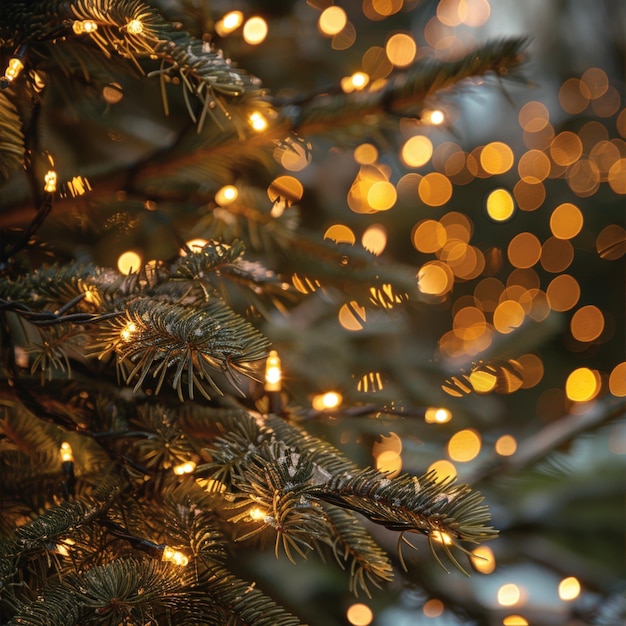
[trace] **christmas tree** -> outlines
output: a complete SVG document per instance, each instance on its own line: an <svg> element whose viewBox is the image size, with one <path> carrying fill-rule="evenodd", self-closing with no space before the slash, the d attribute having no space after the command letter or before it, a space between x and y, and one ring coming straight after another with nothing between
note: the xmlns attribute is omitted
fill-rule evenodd
<svg viewBox="0 0 626 626"><path fill-rule="evenodd" d="M558 85L559 118L533 92L527 38L482 36L492 8L484 1L336 3L321 1L245 4L160 0L23 0L0 5L0 351L0 622L11 624L419 624L618 624L626 613L623 587L624 408L623 201L626 160L626 115L614 66L589 65ZM491 111L494 136L469 145Z"/></svg>

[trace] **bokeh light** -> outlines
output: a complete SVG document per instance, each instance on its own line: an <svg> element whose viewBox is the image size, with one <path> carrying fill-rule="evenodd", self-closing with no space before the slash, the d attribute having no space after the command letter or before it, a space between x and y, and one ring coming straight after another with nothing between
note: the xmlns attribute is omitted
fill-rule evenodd
<svg viewBox="0 0 626 626"><path fill-rule="evenodd" d="M248 19L244 25L243 30L243 38L245 42L251 45L257 45L263 42L267 36L268 32L268 26L266 22L262 17L256 16Z"/></svg>
<svg viewBox="0 0 626 626"><path fill-rule="evenodd" d="M571 601L575 599L580 595L581 589L580 583L576 577L571 576L563 579L559 582L558 589L559 599L566 601Z"/></svg>
<svg viewBox="0 0 626 626"><path fill-rule="evenodd" d="M127 275L133 272L137 273L142 263L142 258L136 251L126 251L119 256L117 262L117 266L120 272Z"/></svg>
<svg viewBox="0 0 626 626"><path fill-rule="evenodd" d="M483 574L490 574L496 569L496 561L493 552L490 547L483 545L473 549L471 553L471 562L474 568L479 572Z"/></svg>
<svg viewBox="0 0 626 626"><path fill-rule="evenodd" d="M465 429L456 433L450 439L447 446L447 451L448 455L452 461L461 462L467 462L473 460L480 452L482 444L480 434L475 429Z"/></svg>
<svg viewBox="0 0 626 626"><path fill-rule="evenodd" d="M580 367L571 372L567 378L565 385L565 391L568 399L574 402L587 402L593 399L599 393L601 385L601 379L598 372L586 367Z"/></svg>
<svg viewBox="0 0 626 626"><path fill-rule="evenodd" d="M511 583L507 583L502 585L498 590L497 595L497 601L502 606L514 606L520 603L521 597L521 592L519 587L515 584Z"/></svg>
<svg viewBox="0 0 626 626"><path fill-rule="evenodd" d="M362 603L353 603L348 609L346 613L346 617L349 623L353 626L368 626L373 620L373 613L369 606Z"/></svg>

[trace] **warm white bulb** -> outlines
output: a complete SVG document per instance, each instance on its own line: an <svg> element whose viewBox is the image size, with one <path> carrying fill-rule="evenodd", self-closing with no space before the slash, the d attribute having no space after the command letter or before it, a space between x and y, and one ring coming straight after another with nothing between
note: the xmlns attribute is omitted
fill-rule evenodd
<svg viewBox="0 0 626 626"><path fill-rule="evenodd" d="M162 560L171 562L179 566L184 566L188 565L189 560L187 556L180 552L166 545L163 552Z"/></svg>
<svg viewBox="0 0 626 626"><path fill-rule="evenodd" d="M134 19L129 21L126 28L128 33L132 34L137 35L142 33L144 28L143 24L139 19Z"/></svg>
<svg viewBox="0 0 626 626"><path fill-rule="evenodd" d="M57 181L57 173L53 170L49 170L44 177L44 192L52 193L56 191Z"/></svg>
<svg viewBox="0 0 626 626"><path fill-rule="evenodd" d="M249 122L251 126L255 131L260 132L264 131L268 126L267 120L264 115L257 111L254 112L249 115Z"/></svg>
<svg viewBox="0 0 626 626"><path fill-rule="evenodd" d="M174 474L181 476L185 474L189 474L194 472L196 468L196 463L193 461L187 461L187 462L177 465L173 468Z"/></svg>
<svg viewBox="0 0 626 626"><path fill-rule="evenodd" d="M60 449L60 453L62 462L73 462L73 452L71 446L68 442L62 442Z"/></svg>

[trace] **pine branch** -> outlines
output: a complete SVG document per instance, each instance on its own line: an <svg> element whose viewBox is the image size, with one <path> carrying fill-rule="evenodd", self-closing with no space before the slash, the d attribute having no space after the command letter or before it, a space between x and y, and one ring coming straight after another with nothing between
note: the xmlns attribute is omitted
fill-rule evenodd
<svg viewBox="0 0 626 626"><path fill-rule="evenodd" d="M331 528L331 537L328 542L337 561L342 568L349 568L350 576L350 589L356 596L361 589L370 598L368 582L379 588L382 581L390 581L393 575L392 568L387 555L382 551L378 545L364 529L352 511L332 506L325 505L324 510L327 516L327 522Z"/></svg>
<svg viewBox="0 0 626 626"><path fill-rule="evenodd" d="M242 626L299 626L300 621L258 590L255 586L239 579L223 568L215 567L209 570L207 576L203 576L200 582L202 589L208 591L209 599L201 599L196 603L196 607L218 608L222 616L222 620L217 624L235 624Z"/></svg>
<svg viewBox="0 0 626 626"><path fill-rule="evenodd" d="M425 102L434 95L451 88L465 80L490 74L505 77L523 61L523 49L527 43L525 39L513 38L487 43L471 51L456 61L444 61L432 58L426 58L416 62L407 71L393 75L382 89L368 91L324 93L294 104L282 103L281 112L291 123L291 129L306 137L322 134L328 130L363 124L363 120L370 116L384 116L389 114L406 115L418 115Z"/></svg>
<svg viewBox="0 0 626 626"><path fill-rule="evenodd" d="M490 519L489 509L482 503L483 497L464 484L455 484L454 479L437 480L437 473L431 472L418 477L406 474L391 480L375 470L368 469L353 473L345 473L333 478L325 484L314 488L310 494L327 502L358 512L374 522L394 531L399 531L402 538L405 533L420 533L427 536L434 555L437 541L457 568L466 573L449 549L448 544L467 552L458 542L478 543L495 538L498 532L486 524Z"/></svg>
<svg viewBox="0 0 626 626"><path fill-rule="evenodd" d="M106 326L98 326L91 349L101 360L113 353L126 384L134 383L134 391L139 390L142 386L151 384L148 375L155 381L154 392L158 394L166 378L170 375L171 385L177 392L179 399L183 400L185 386L187 396L193 400L195 387L208 399L213 395L223 395L226 384L215 381L215 375L223 374L228 382L238 390L241 383L239 375L255 378L253 363L266 356L268 342L257 330L217 300L202 307L192 307L156 301L150 298L138 298L128 303L124 316L108 321Z"/></svg>

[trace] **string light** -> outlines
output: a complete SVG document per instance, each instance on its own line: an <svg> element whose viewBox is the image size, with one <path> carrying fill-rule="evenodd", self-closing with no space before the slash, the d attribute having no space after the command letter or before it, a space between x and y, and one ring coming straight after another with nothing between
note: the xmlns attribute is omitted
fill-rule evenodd
<svg viewBox="0 0 626 626"><path fill-rule="evenodd" d="M24 67L23 61L17 57L12 57L9 61L4 75L4 79L10 83L20 74Z"/></svg>
<svg viewBox="0 0 626 626"><path fill-rule="evenodd" d="M173 467L173 471L176 475L181 476L187 474L193 473L196 468L196 463L193 461L188 461L181 464L177 465Z"/></svg>
<svg viewBox="0 0 626 626"><path fill-rule="evenodd" d="M226 206L230 204L236 200L238 196L238 189L233 185L226 185L221 188L218 191L215 195L215 202L221 206Z"/></svg>
<svg viewBox="0 0 626 626"><path fill-rule="evenodd" d="M263 520L267 517L267 513L258 507L254 507L249 509L247 513L248 517L255 521L259 521Z"/></svg>
<svg viewBox="0 0 626 626"><path fill-rule="evenodd" d="M73 452L71 446L68 442L63 442L60 447L60 453L62 462L73 462Z"/></svg>
<svg viewBox="0 0 626 626"><path fill-rule="evenodd" d="M136 326L134 322L130 321L124 326L120 332L120 338L126 342L130 340L136 331Z"/></svg>
<svg viewBox="0 0 626 626"><path fill-rule="evenodd" d="M264 115L257 111L255 111L249 115L249 122L252 128L257 132L261 132L267 129L268 125L267 120Z"/></svg>
<svg viewBox="0 0 626 626"><path fill-rule="evenodd" d="M142 33L144 29L143 23L138 19L134 19L127 23L126 29L129 34L137 35Z"/></svg>
<svg viewBox="0 0 626 626"><path fill-rule="evenodd" d="M242 12L237 10L238 11L232 11L223 16L223 18L216 23L215 28L217 34L222 37L226 36L234 31L242 25L244 16Z"/></svg>
<svg viewBox="0 0 626 626"><path fill-rule="evenodd" d="M176 565L183 567L188 565L189 561L188 557L179 551L172 548L166 545L163 550L162 561L166 561L174 563Z"/></svg>
<svg viewBox="0 0 626 626"><path fill-rule="evenodd" d="M97 23L93 20L75 20L72 25L72 29L75 34L88 34L92 33L96 31L98 27Z"/></svg>
<svg viewBox="0 0 626 626"><path fill-rule="evenodd" d="M282 377L281 362L276 350L271 350L266 361L265 376L265 391L281 391L281 379Z"/></svg>
<svg viewBox="0 0 626 626"><path fill-rule="evenodd" d="M53 170L49 170L44 177L44 191L48 193L53 193L56 191L57 181L57 173Z"/></svg>
<svg viewBox="0 0 626 626"><path fill-rule="evenodd" d="M312 405L315 410L322 411L333 409L338 407L344 399L340 393L333 391L329 391L314 397L312 401Z"/></svg>
<svg viewBox="0 0 626 626"><path fill-rule="evenodd" d="M449 410L445 408L430 407L425 410L425 419L426 423L437 423L441 424L449 422L452 418L452 414Z"/></svg>

